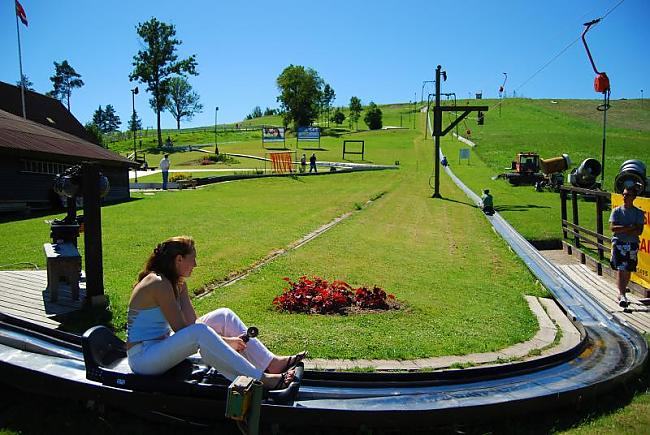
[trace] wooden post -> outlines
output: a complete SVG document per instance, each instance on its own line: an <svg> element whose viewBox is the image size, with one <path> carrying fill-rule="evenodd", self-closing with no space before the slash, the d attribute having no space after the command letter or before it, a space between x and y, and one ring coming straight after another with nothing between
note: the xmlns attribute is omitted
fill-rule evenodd
<svg viewBox="0 0 650 435"><path fill-rule="evenodd" d="M584 253L580 251L581 245L579 232L578 228L576 228L579 224L579 216L577 196L577 192L572 191L572 202L573 224L577 226L572 229L576 232L575 239L575 246L580 252L580 260L582 264L585 264L586 260Z"/></svg>
<svg viewBox="0 0 650 435"><path fill-rule="evenodd" d="M561 221L563 236L563 241L568 241L568 236L566 227L567 213L567 208L566 204L567 198L567 191L563 189L560 190L561 208L561 217L562 223ZM566 243L567 248L567 252L570 256L572 253L571 245L568 243Z"/></svg>
<svg viewBox="0 0 650 435"><path fill-rule="evenodd" d="M86 303L92 305L106 305L103 283L103 262L102 247L101 224L101 204L99 180L100 175L98 166L94 163L83 162L83 181L84 233L85 255L86 283Z"/></svg>
<svg viewBox="0 0 650 435"><path fill-rule="evenodd" d="M604 259L604 252L600 245L604 244L603 229L603 223L602 210L603 212L602 198L600 195L596 195L596 218L597 232L599 236L597 240L599 244L598 249L598 257L597 272L599 276L602 275L602 262Z"/></svg>

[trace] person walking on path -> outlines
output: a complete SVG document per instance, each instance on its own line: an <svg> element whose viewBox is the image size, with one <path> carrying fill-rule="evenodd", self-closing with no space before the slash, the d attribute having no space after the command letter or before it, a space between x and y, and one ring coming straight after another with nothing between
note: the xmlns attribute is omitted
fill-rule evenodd
<svg viewBox="0 0 650 435"><path fill-rule="evenodd" d="M300 172L303 173L306 171L306 155L303 153L300 160Z"/></svg>
<svg viewBox="0 0 650 435"><path fill-rule="evenodd" d="M309 160L310 162L310 168L309 172L311 173L312 171L317 173L316 162L317 159L315 153L312 153L312 154Z"/></svg>
<svg viewBox="0 0 650 435"><path fill-rule="evenodd" d="M623 205L617 207L613 209L609 219L610 225L610 229L613 233L612 241L611 258L610 262L612 269L617 270L617 285L619 293L619 305L624 308L628 306L629 302L626 296L627 288L631 277L631 273L636 271L638 249L639 251L640 236L643 232L644 220L644 215L643 211L635 207L633 203L636 197L636 189L632 188L626 188L623 192Z"/></svg>
<svg viewBox="0 0 650 435"><path fill-rule="evenodd" d="M169 155L165 154L163 158L160 162L159 166L162 172L162 188L163 190L167 190L168 177L169 173L169 169L171 164L169 159Z"/></svg>
<svg viewBox="0 0 650 435"><path fill-rule="evenodd" d="M494 215L495 211L493 207L493 198L491 194L489 193L489 189L484 189L483 191L483 195L481 196L482 206L482 210L486 215L490 215L490 216Z"/></svg>

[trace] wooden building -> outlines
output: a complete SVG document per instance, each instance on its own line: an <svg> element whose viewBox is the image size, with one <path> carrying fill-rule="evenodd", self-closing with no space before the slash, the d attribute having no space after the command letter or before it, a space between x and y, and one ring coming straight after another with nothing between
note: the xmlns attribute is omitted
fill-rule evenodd
<svg viewBox="0 0 650 435"><path fill-rule="evenodd" d="M61 201L52 188L56 176L72 165L79 164L85 161L93 161L99 163L102 173L109 178L110 190L105 202L117 202L130 199L128 171L134 166L133 162L92 142L93 138L72 114L57 100L30 91L26 92L27 119L22 118L22 110L20 88L0 82L0 212L9 211L56 208L61 205Z"/></svg>

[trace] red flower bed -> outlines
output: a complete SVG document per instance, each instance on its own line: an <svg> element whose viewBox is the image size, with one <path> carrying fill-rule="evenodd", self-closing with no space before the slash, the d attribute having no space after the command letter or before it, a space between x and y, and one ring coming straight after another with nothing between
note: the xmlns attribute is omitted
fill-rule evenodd
<svg viewBox="0 0 650 435"><path fill-rule="evenodd" d="M364 309L390 309L388 300L395 300L394 295L388 294L382 289L376 286L369 290L365 287L353 289L350 285L343 281L337 280L329 282L319 277L314 277L310 279L305 276L301 276L296 283L287 278L283 278L289 284L289 288L284 288L282 294L273 299L273 303L278 310L299 313L314 313L321 314L344 313L350 308L355 306Z"/></svg>

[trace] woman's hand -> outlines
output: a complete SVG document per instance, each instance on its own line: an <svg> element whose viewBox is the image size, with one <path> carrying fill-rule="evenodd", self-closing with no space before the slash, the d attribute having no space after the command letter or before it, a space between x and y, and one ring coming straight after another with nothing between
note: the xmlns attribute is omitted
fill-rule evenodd
<svg viewBox="0 0 650 435"><path fill-rule="evenodd" d="M246 344L241 338L237 337L222 337L225 342L229 345L237 352L241 352L245 350L247 345Z"/></svg>

